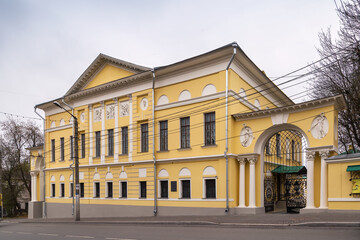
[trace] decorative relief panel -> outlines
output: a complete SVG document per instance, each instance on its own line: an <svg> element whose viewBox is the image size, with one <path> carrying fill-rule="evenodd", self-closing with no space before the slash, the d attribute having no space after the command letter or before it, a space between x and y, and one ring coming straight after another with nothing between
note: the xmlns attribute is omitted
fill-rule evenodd
<svg viewBox="0 0 360 240"><path fill-rule="evenodd" d="M324 113L321 113L321 114L314 118L313 122L312 120L311 128L307 131L311 132L312 136L317 139L321 139L325 137L327 135L329 128L329 123Z"/></svg>
<svg viewBox="0 0 360 240"><path fill-rule="evenodd" d="M85 112L82 112L80 115L80 119L81 123L84 123L85 121Z"/></svg>
<svg viewBox="0 0 360 240"><path fill-rule="evenodd" d="M120 102L119 106L120 110L119 108L119 113L120 117L127 116L129 115L129 101L122 101L124 102Z"/></svg>
<svg viewBox="0 0 360 240"><path fill-rule="evenodd" d="M50 128L52 128L56 127L56 123L57 122L53 121L52 120Z"/></svg>
<svg viewBox="0 0 360 240"><path fill-rule="evenodd" d="M102 120L102 108L100 107L96 107L98 108L94 108L94 122L98 122Z"/></svg>
<svg viewBox="0 0 360 240"><path fill-rule="evenodd" d="M240 136L240 141L243 147L248 147L251 143L254 137L253 138L253 134L252 129L244 124L244 126L241 131Z"/></svg>
<svg viewBox="0 0 360 240"><path fill-rule="evenodd" d="M62 119L60 121L60 126L64 126L65 125L65 121L66 120Z"/></svg>
<svg viewBox="0 0 360 240"><path fill-rule="evenodd" d="M148 107L148 100L145 96L140 102L140 107L143 111L147 109Z"/></svg>
<svg viewBox="0 0 360 240"><path fill-rule="evenodd" d="M110 105L106 105L106 119L114 119L115 117L115 104L108 104Z"/></svg>

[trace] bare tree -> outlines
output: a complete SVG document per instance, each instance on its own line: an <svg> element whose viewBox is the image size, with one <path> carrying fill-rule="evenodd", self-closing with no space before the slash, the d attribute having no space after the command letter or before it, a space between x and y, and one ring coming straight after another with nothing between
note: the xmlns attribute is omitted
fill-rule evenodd
<svg viewBox="0 0 360 240"><path fill-rule="evenodd" d="M355 149L360 147L360 45L359 41L360 35L360 0L354 0L335 2L338 16L340 20L340 29L338 32L338 39L334 40L330 33L330 29L319 34L320 46L318 50L319 55L324 59L311 70L315 70L315 76L314 81L311 85L312 97L316 98L321 97L325 97L343 94L347 105L347 110L339 113L339 140L340 148L348 152L348 146L350 145Z"/></svg>
<svg viewBox="0 0 360 240"><path fill-rule="evenodd" d="M26 122L18 121L9 117L7 120L0 122L1 133L0 138L0 147L2 167L2 178L5 208L7 206L9 213L15 215L20 208L18 200L20 194L26 191L31 195L30 160L29 152L24 148L33 147L42 144L43 138L40 128L35 123L30 121Z"/></svg>

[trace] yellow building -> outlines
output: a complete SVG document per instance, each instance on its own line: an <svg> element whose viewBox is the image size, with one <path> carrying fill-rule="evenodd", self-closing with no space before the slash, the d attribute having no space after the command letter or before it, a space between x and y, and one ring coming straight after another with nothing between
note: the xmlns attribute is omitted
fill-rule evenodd
<svg viewBox="0 0 360 240"><path fill-rule="evenodd" d="M63 97L35 106L45 112L45 145L42 150L36 149L31 150L34 157L31 164L33 191L29 217L71 217L74 198L74 122L69 112L78 119L79 138L80 188L81 217L149 216L156 215L212 215L253 213L276 210L285 200L288 210L304 207L291 205L294 199L307 205L302 211L317 211L326 209L331 206L328 202L327 167L325 159L337 152L337 115L345 106L342 96L333 97L295 104L249 59L235 42L209 52L169 65L152 69L100 54L79 78ZM62 108L55 105L54 101L58 102Z"/></svg>

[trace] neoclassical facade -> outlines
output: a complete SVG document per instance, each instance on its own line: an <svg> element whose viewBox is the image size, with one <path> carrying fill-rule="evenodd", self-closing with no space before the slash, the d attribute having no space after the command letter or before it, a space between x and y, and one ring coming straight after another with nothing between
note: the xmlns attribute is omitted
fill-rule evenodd
<svg viewBox="0 0 360 240"><path fill-rule="evenodd" d="M68 113L54 104L55 100L78 119L78 133L81 217L151 216L156 215L215 215L248 213L257 214L280 209L308 211L328 210L328 175L326 158L337 154L337 114L345 108L344 97L338 96L296 104L277 87L244 53L235 42L209 52L167 66L148 68L101 54L95 59L64 96L35 106L37 112L40 108L45 114L45 146L31 149L32 198L29 218L44 217L52 218L71 217L73 213L74 193L74 121Z"/></svg>

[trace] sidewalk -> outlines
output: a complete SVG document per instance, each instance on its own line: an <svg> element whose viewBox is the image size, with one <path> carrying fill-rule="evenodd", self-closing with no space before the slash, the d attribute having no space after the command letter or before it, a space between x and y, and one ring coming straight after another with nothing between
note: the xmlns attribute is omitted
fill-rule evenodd
<svg viewBox="0 0 360 240"><path fill-rule="evenodd" d="M130 217L108 218L82 218L79 223L118 224L151 224L184 225L203 225L243 227L315 227L353 227L360 228L360 214L356 213L319 213L297 214L273 213L268 214L250 215L222 216L167 216L145 217ZM70 219L13 219L7 220L8 222L19 223L38 223L42 224L49 223L75 223L74 219Z"/></svg>

